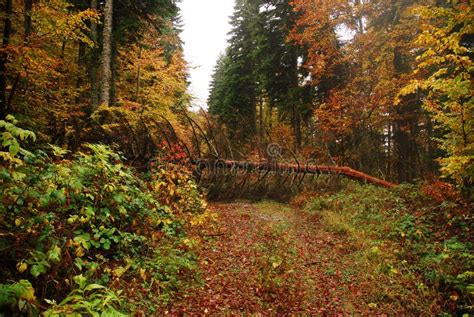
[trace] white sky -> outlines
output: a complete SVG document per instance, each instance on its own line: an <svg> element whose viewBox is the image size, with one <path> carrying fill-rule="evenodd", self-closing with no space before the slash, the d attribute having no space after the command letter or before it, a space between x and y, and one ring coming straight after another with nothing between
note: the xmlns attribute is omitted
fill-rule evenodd
<svg viewBox="0 0 474 317"><path fill-rule="evenodd" d="M214 67L217 61L219 54L224 52L227 45L227 35L230 31L229 21L233 12L234 4L234 0L183 0L180 4L183 27L183 31L181 35L184 45L185 57L191 67L190 72L190 78L191 84L189 89L191 94L195 97L192 105L205 107L209 91L209 86Z"/></svg>

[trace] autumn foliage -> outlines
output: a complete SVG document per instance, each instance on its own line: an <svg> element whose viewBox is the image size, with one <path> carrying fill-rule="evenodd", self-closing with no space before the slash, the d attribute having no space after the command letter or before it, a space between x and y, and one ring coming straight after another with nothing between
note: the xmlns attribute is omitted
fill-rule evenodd
<svg viewBox="0 0 474 317"><path fill-rule="evenodd" d="M0 315L55 316L149 316L174 314L383 315L473 315L474 277L472 203L474 192L473 5L471 0L236 0L226 50L219 56L210 85L207 106L197 111L189 90L189 70L179 33L182 25L178 0L2 0L0 4L0 285ZM210 204L205 199L250 198L249 202ZM259 201L268 198L283 201L293 200L292 208L283 203Z"/></svg>

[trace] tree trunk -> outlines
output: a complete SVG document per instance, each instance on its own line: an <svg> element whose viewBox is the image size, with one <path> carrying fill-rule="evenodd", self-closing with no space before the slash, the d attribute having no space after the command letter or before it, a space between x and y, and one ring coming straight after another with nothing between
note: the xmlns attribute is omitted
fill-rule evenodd
<svg viewBox="0 0 474 317"><path fill-rule="evenodd" d="M85 43L81 42L79 43L78 52L78 62L77 64L79 69L86 67L85 63L85 59L86 47ZM83 79L82 74L79 74L77 79L76 82L76 89L78 90L82 87L83 83ZM82 93L77 95L75 102L77 106L81 102Z"/></svg>
<svg viewBox="0 0 474 317"><path fill-rule="evenodd" d="M264 122L263 103L263 98L259 98L259 132L260 142L263 142L264 134Z"/></svg>
<svg viewBox="0 0 474 317"><path fill-rule="evenodd" d="M110 89L109 106L113 106L116 104L117 90L116 84L117 78L118 72L117 74L118 60L118 53L116 43L113 38L112 41L112 49L111 66L111 70Z"/></svg>
<svg viewBox="0 0 474 317"><path fill-rule="evenodd" d="M386 161L387 162L386 173L387 176L390 180L392 177L392 164L393 160L392 141L392 137L393 125L390 123L389 125L388 123L386 144L387 148Z"/></svg>
<svg viewBox="0 0 474 317"><path fill-rule="evenodd" d="M409 161L408 152L408 146L409 146L407 130L408 128L405 121L403 117L403 111L399 111L396 115L400 117L396 120L395 127L394 135L394 139L396 146L396 167L398 178L398 182L401 183L405 182L409 180L408 173Z"/></svg>
<svg viewBox="0 0 474 317"><path fill-rule="evenodd" d="M91 63L90 73L91 93L91 112L95 111L99 105L99 88L97 75L98 69L98 64L97 62L99 41L98 40L98 26L96 22L92 22L91 27L91 38L94 43L95 47L93 49ZM90 8L93 10L98 10L98 0L91 0Z"/></svg>
<svg viewBox="0 0 474 317"><path fill-rule="evenodd" d="M426 118L427 140L428 144L427 152L428 162L427 162L429 173L431 174L435 173L437 169L436 166L436 147L433 141L434 136L432 119L431 118L427 113L426 115L425 114Z"/></svg>
<svg viewBox="0 0 474 317"><path fill-rule="evenodd" d="M135 95L133 99L134 102L139 102L140 87L141 73L141 69L139 65L138 67L136 77L136 84L135 91ZM142 55L142 49L140 46L139 54L138 58L141 59Z"/></svg>
<svg viewBox="0 0 474 317"><path fill-rule="evenodd" d="M7 94L6 96L7 88L7 80L6 67L8 60L8 55L4 50L0 55L0 119L2 119L6 116L8 112L7 101ZM2 47L5 50L10 43L10 38L12 31L12 21L11 21L13 10L13 5L12 0L5 0L5 14Z"/></svg>
<svg viewBox="0 0 474 317"><path fill-rule="evenodd" d="M411 169L410 142L410 137L409 133L410 129L409 122L409 105L405 102L397 107L395 112L396 118L394 124L394 134L393 138L394 142L394 148L396 155L396 168L398 176L398 182L400 183L410 181L409 173L409 169ZM407 66L403 56L401 47L396 47L394 50L394 58L393 62L395 74L395 79L399 79L402 73L406 72Z"/></svg>
<svg viewBox="0 0 474 317"><path fill-rule="evenodd" d="M356 18L357 20L357 30L359 34L364 34L364 24L363 20L362 9L361 11L359 7L359 12ZM361 0L356 0L355 3L356 7L358 7L362 5Z"/></svg>
<svg viewBox="0 0 474 317"><path fill-rule="evenodd" d="M110 96L112 73L111 65L112 51L112 43L113 21L113 0L105 0L104 18L103 41L103 45L101 57L102 83L100 98L100 104L106 106L110 106Z"/></svg>
<svg viewBox="0 0 474 317"><path fill-rule="evenodd" d="M230 160L222 160L216 161L200 160L192 163L198 169L197 173L201 173L205 169L209 169L211 170L219 168L226 168L229 170L243 170L249 172L254 171L263 172L267 171L282 174L333 174L342 175L349 178L383 187L390 188L397 186L396 184L377 178L348 167L340 166L314 165L288 164L281 163L263 162L234 161Z"/></svg>
<svg viewBox="0 0 474 317"><path fill-rule="evenodd" d="M296 107L294 107L294 124L295 144L295 153L297 153L300 151L302 142L301 123L301 115L298 108Z"/></svg>
<svg viewBox="0 0 474 317"><path fill-rule="evenodd" d="M24 38L25 42L27 42L29 37L31 33L32 25L32 20L31 16L33 4L33 0L25 0L24 5L24 33L25 31Z"/></svg>

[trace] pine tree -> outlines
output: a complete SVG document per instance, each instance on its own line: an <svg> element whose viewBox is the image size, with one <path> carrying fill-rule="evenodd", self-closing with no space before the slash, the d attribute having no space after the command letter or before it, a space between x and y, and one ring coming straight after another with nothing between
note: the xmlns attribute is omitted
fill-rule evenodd
<svg viewBox="0 0 474 317"><path fill-rule="evenodd" d="M238 0L236 4L235 11L231 21L232 28L230 42L225 57L221 59L221 63L217 67L213 82L214 86L210 95L209 102L213 113L219 117L222 123L226 124L229 130L229 136L233 141L240 140L244 140L248 141L256 134L256 116L257 82L255 76L255 61L254 57L255 51L255 40L253 26L259 14L259 6L257 1ZM220 91L213 91L216 89L220 89ZM242 122L246 122L243 127Z"/></svg>
<svg viewBox="0 0 474 317"><path fill-rule="evenodd" d="M289 117L289 121L293 130L295 150L301 148L302 138L301 128L302 114L311 107L309 100L308 87L303 85L301 78L305 77L306 71L300 66L300 62L304 60L304 56L300 54L299 49L292 43L288 42L288 37L294 25L297 15L288 2L284 1L273 4L274 1L266 1L262 11L263 23L262 22L263 29L258 59L260 63L259 71L261 82L262 93L268 101L268 105L271 109L275 107L278 111L280 120Z"/></svg>
<svg viewBox="0 0 474 317"><path fill-rule="evenodd" d="M298 48L288 42L287 38L295 20L296 16L288 2L260 1L238 1L231 23L233 27L229 46L224 57L220 59L216 67L210 93L209 106L211 112L219 117L222 123L228 126L231 138L248 141L260 129L260 140L265 134L264 120L271 126L273 109L278 111L280 120L289 122L293 128L296 150L301 146L302 138L301 128L302 112L310 110L308 87L301 85L302 72L307 72L300 67L299 62L304 57L299 55ZM257 109L259 107L259 129L256 125ZM246 122L245 129L239 127L239 122ZM264 115L264 108L268 110Z"/></svg>

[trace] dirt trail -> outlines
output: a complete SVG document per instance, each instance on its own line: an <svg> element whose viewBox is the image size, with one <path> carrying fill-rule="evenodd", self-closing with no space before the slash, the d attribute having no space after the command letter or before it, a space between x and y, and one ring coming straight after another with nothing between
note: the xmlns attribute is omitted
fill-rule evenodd
<svg viewBox="0 0 474 317"><path fill-rule="evenodd" d="M285 205L272 202L264 202L255 204L244 203L216 204L211 207L219 216L217 223L206 231L205 240L199 254L203 285L185 294L166 312L172 315L234 315L245 313L271 315L286 315L303 314L339 316L359 313L367 308L366 303L360 302L360 292L349 264L343 262L344 254L351 252L350 247L339 237L326 231L322 226L317 216L313 216Z"/></svg>

